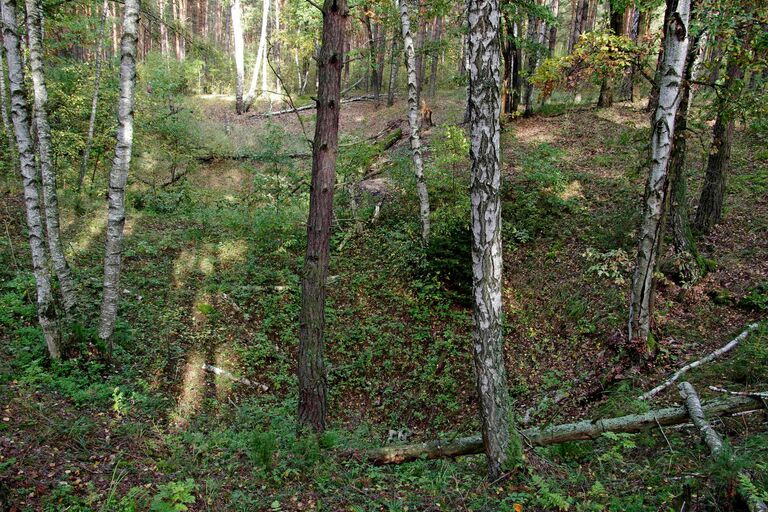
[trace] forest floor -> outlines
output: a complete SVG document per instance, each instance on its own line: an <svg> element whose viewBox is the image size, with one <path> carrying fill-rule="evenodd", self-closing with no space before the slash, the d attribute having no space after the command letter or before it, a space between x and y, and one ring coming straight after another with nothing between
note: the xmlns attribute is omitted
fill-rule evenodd
<svg viewBox="0 0 768 512"><path fill-rule="evenodd" d="M93 326L98 313L105 218L101 194L93 193L76 216L72 191L63 191L65 239L81 292L83 319L69 335L80 357L49 365L34 317L34 289L24 236L22 203L18 183L4 186L0 219L6 235L0 243L0 405L0 497L14 510L178 510L293 510L518 510L659 510L680 509L676 502L689 486L698 510L742 510L734 499L735 467L745 468L757 487L768 493L768 435L763 414L721 421L716 429L728 437L734 460L712 463L692 428L670 429L527 450L519 467L507 480L486 485L482 456L375 467L349 458L342 449L383 445L395 430L414 441L478 431L470 344L468 163L459 92L441 96L433 102L435 126L426 132L426 158L434 227L429 249L420 248L416 197L406 136L380 157L370 137L398 124L407 135L403 101L389 108L366 101L344 105L327 315L331 431L319 438L295 438L297 320L306 216L309 160L295 154L309 151L303 135L313 133L314 112L274 117L234 116L228 98L202 97L176 115L158 118L152 134L138 135L130 192L115 366L102 362ZM638 105L624 104L604 110L550 106L534 118L505 120L503 133L506 354L515 413L540 425L644 411L679 399L673 387L646 405L635 398L684 363L710 353L766 314L768 296L768 149L747 128L737 131L724 220L699 246L715 268L692 287L676 282L673 273L659 277L654 330L661 352L652 365L629 366L624 336L628 289L645 174L648 115ZM739 390L768 388L768 327L765 323L733 353L688 377L706 400L708 384ZM697 197L708 140L706 125L689 139L690 196ZM236 381L203 369L212 364L248 381Z"/></svg>

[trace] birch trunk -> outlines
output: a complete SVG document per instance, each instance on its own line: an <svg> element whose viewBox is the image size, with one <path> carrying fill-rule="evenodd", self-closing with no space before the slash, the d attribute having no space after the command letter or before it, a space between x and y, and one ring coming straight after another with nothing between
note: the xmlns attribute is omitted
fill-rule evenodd
<svg viewBox="0 0 768 512"><path fill-rule="evenodd" d="M394 103L395 90L397 85L397 78L400 65L398 42L398 37L394 34L391 47L390 64L390 69L388 91L387 106L392 106Z"/></svg>
<svg viewBox="0 0 768 512"><path fill-rule="evenodd" d="M690 11L690 0L679 0L675 14L670 15L664 28L666 33L663 63L658 104L653 117L651 140L651 166L645 194L645 201L643 218L640 228L638 253L632 283L628 328L628 340L639 339L643 346L647 346L651 324L653 295L654 273L663 234L663 218L668 189L668 166L675 130L675 118L680 102L680 85L682 81L688 45L688 26Z"/></svg>
<svg viewBox="0 0 768 512"><path fill-rule="evenodd" d="M329 259L329 249L338 144L341 78L344 59L344 45L346 20L348 13L346 0L325 0L323 7L323 22L322 45L317 57L318 67L318 84L317 117L313 147L313 160L310 193L310 207L307 232L307 246L304 271L302 278L302 302L300 314L300 327L298 369L299 393L298 417L300 425L321 433L326 427L327 393L327 381L324 359L325 298Z"/></svg>
<svg viewBox="0 0 768 512"><path fill-rule="evenodd" d="M117 137L115 155L109 177L107 226L103 288L99 336L106 344L110 356L112 351L112 335L114 331L119 299L119 280L123 246L125 218L125 189L131 160L133 136L133 101L136 76L136 51L139 15L139 0L125 0L121 44L121 54Z"/></svg>
<svg viewBox="0 0 768 512"><path fill-rule="evenodd" d="M248 91L244 101L244 110L248 111L252 104L256 96L260 69L264 66L262 60L266 58L266 49L267 35L270 0L263 0L262 19L260 41ZM262 89L267 89L264 82ZM266 77L262 79L265 81Z"/></svg>
<svg viewBox="0 0 768 512"><path fill-rule="evenodd" d="M36 285L38 319L43 332L50 357L55 360L61 358L60 339L51 286L51 278L45 242L45 237L40 208L40 199L38 194L39 178L37 170L28 114L27 94L25 88L18 27L16 17L16 0L0 0L0 14L2 19L3 41L7 57L12 122L15 134L23 184L28 233Z"/></svg>
<svg viewBox="0 0 768 512"><path fill-rule="evenodd" d="M41 8L36 0L26 0L29 53L34 95L34 113L37 132L38 152L42 181L43 202L49 252L60 287L65 310L68 314L73 312L77 301L70 269L64 254L61 240L56 178L51 155L51 138L48 117L48 94L43 67L42 28Z"/></svg>
<svg viewBox="0 0 768 512"><path fill-rule="evenodd" d="M107 21L107 16L109 11L108 0L105 0L102 7L102 14L101 25L98 39L95 68L94 85L88 133L85 147L78 177L77 192L81 191L85 175L87 170L89 157L93 142L98 102L100 91L100 83L104 49L104 39Z"/></svg>
<svg viewBox="0 0 768 512"><path fill-rule="evenodd" d="M406 63L408 92L408 115L410 131L410 143L420 207L420 217L422 229L422 240L424 244L428 244L430 232L430 212L428 191L424 174L419 121L419 85L417 75L417 63L408 10L407 0L398 0Z"/></svg>
<svg viewBox="0 0 768 512"><path fill-rule="evenodd" d="M231 8L231 15L233 32L234 48L234 54L236 69L236 113L241 115L244 111L244 102L243 98L244 86L244 42L242 20L242 8L240 0L233 0Z"/></svg>
<svg viewBox="0 0 768 512"><path fill-rule="evenodd" d="M3 127L8 140L8 147L11 152L13 152L15 145L12 123L9 114L7 93L6 84L6 77L3 52L0 50L0 113L2 116ZM2 41L0 41L0 48L2 48Z"/></svg>
<svg viewBox="0 0 768 512"><path fill-rule="evenodd" d="M727 77L723 86L722 96L720 97L716 120L713 129L713 137L704 181L694 222L694 229L699 233L708 233L721 219L725 193L726 173L730 164L731 145L735 126L734 115L727 103L734 88L740 81L743 76L743 70L735 59L731 59L727 64L726 73Z"/></svg>
<svg viewBox="0 0 768 512"><path fill-rule="evenodd" d="M488 475L490 480L496 480L504 469L507 459L510 440L510 409L504 360L501 318L502 314L502 251L500 187L501 183L500 160L500 63L499 34L500 14L497 0L470 0L468 5L470 76L470 156L472 163L471 186L471 201L473 288L473 316L475 324L473 342L477 389L479 400L483 443L488 462Z"/></svg>

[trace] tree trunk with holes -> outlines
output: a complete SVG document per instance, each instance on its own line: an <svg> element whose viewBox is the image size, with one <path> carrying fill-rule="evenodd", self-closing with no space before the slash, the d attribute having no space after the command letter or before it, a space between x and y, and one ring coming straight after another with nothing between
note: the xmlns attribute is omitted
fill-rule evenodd
<svg viewBox="0 0 768 512"><path fill-rule="evenodd" d="M497 0L470 0L468 14L469 23L470 91L469 99L471 112L470 130L471 188L472 261L473 275L473 317L475 325L473 333L474 362L484 448L487 457L489 480L496 480L504 470L507 462L511 428L509 421L510 409L503 350L502 321L502 267L500 137L500 89L499 8Z"/></svg>
<svg viewBox="0 0 768 512"><path fill-rule="evenodd" d="M92 148L95 129L95 125L101 82L101 74L104 50L104 40L107 22L107 17L109 10L108 0L105 0L102 7L102 17L98 40L95 67L94 86L86 145L84 149L78 177L77 189L78 193L81 191L89 160L90 152Z"/></svg>
<svg viewBox="0 0 768 512"><path fill-rule="evenodd" d="M50 127L48 119L48 92L43 68L42 25L41 8L36 0L26 0L27 20L27 32L30 64L34 94L34 113L37 132L37 141L39 164L42 180L43 202L49 252L53 267L59 283L64 309L68 314L72 313L77 303L74 284L69 266L65 256L61 239L56 174L53 164Z"/></svg>
<svg viewBox="0 0 768 512"><path fill-rule="evenodd" d="M305 265L302 280L302 301L300 315L300 326L298 368L299 393L298 418L300 425L321 433L326 427L327 393L327 381L324 360L324 345L326 281L328 272L330 235L332 218L338 139L341 76L344 59L344 33L347 15L347 0L325 0L323 7L323 21L322 44L317 57L318 67L318 84L317 117L313 147L313 158Z"/></svg>
<svg viewBox="0 0 768 512"><path fill-rule="evenodd" d="M743 70L737 61L733 59L727 63L727 76L719 102L715 124L713 128L713 137L708 159L707 168L694 222L695 231L706 234L721 220L726 186L726 176L730 163L731 148L735 123L735 115L726 103L734 88L739 82L743 75Z"/></svg>
<svg viewBox="0 0 768 512"><path fill-rule="evenodd" d="M686 58L685 69L680 94L681 98L675 121L675 130L669 164L670 188L670 223L677 270L680 275L681 281L685 283L693 283L703 276L704 271L689 221L686 167L687 142L686 137L688 113L692 93L691 88L691 79L695 61L697 57L701 40L701 32L690 41Z"/></svg>
<svg viewBox="0 0 768 512"><path fill-rule="evenodd" d="M38 321L42 329L50 357L55 360L61 358L60 337L57 324L57 316L52 294L51 279L38 191L40 181L36 166L34 148L31 132L27 95L25 87L18 27L16 16L16 0L0 0L0 14L2 19L3 41L7 59L11 105L11 115L23 184L26 217L33 269L36 283Z"/></svg>
<svg viewBox="0 0 768 512"><path fill-rule="evenodd" d="M140 5L138 0L125 0L121 44L121 54L118 109L117 118L118 122L115 153L109 177L107 225L103 287L103 296L101 308L99 336L105 343L110 357L112 352L112 340L117 314L120 293L119 284L123 247L125 219L125 190L132 154L134 116L133 111L136 74L136 52Z"/></svg>
<svg viewBox="0 0 768 512"><path fill-rule="evenodd" d="M675 130L675 118L680 102L680 83L683 78L686 55L689 43L688 32L690 9L690 0L679 0L675 14L668 17L669 21L664 28L666 32L661 84L658 105L652 120L651 147L651 166L645 194L643 218L640 228L637 258L632 282L627 339L639 341L645 355L654 355L655 343L649 343L653 306L654 276L663 235L663 219L668 190L668 167Z"/></svg>
<svg viewBox="0 0 768 512"><path fill-rule="evenodd" d="M231 16L233 33L235 68L236 66L236 113L241 115L244 111L244 100L243 96L244 90L244 41L242 19L242 8L240 0L233 0L231 7Z"/></svg>
<svg viewBox="0 0 768 512"><path fill-rule="evenodd" d="M410 131L410 143L420 207L420 217L422 229L422 243L428 243L430 232L430 212L428 192L424 175L420 131L418 95L417 63L408 10L407 0L398 0L401 26L403 38L407 73L408 115Z"/></svg>

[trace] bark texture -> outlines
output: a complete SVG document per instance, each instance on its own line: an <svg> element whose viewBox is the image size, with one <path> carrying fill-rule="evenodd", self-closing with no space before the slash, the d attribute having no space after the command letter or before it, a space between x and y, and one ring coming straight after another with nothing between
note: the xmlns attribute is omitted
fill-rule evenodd
<svg viewBox="0 0 768 512"><path fill-rule="evenodd" d="M651 325L654 276L664 225L663 219L668 190L668 166L675 129L675 118L680 102L680 85L682 80L687 50L689 42L688 29L690 10L690 0L679 0L676 11L670 16L665 29L666 34L665 38L664 59L658 105L653 117L651 139L651 166L645 194L644 209L639 235L638 253L632 283L628 328L628 340L637 338L643 346L647 346Z"/></svg>
<svg viewBox="0 0 768 512"><path fill-rule="evenodd" d="M709 154L707 168L694 223L694 229L699 233L707 233L721 220L726 186L726 174L730 164L731 148L735 123L732 109L726 102L743 75L743 71L738 63L733 58L727 65L727 74L714 127L712 144Z"/></svg>
<svg viewBox="0 0 768 512"><path fill-rule="evenodd" d="M59 212L55 171L53 166L50 128L48 120L48 95L43 67L42 28L42 19L40 7L36 0L26 0L29 56L34 93L34 112L37 131L39 164L41 173L43 198L49 254L59 283L64 308L67 313L72 313L76 303L75 289L70 269L63 251L60 231Z"/></svg>
<svg viewBox="0 0 768 512"><path fill-rule="evenodd" d="M0 114L2 117L3 126L8 142L8 148L12 151L14 150L15 146L12 123L10 119L8 104L8 97L6 86L6 75L4 61L5 59L2 51L0 49Z"/></svg>
<svg viewBox="0 0 768 512"><path fill-rule="evenodd" d="M306 256L302 285L302 302L300 316L300 338L298 368L299 392L298 418L301 425L322 433L326 426L327 383L324 359L324 344L326 280L328 272L330 234L332 217L338 138L341 75L344 58L344 30L348 13L346 0L325 0L323 7L323 21L322 44L317 58L318 66L318 84L317 117L314 139Z"/></svg>
<svg viewBox="0 0 768 512"><path fill-rule="evenodd" d="M625 432L632 433L655 429L661 426L678 425L689 421L688 411L686 407L669 407L644 413L613 418L594 420L585 420L573 423L525 429L519 433L531 446L544 446L566 442L597 439L607 432ZM442 440L373 449L364 454L365 458L373 463L386 464L397 464L423 458L432 459L483 453L483 441L481 436L469 436L450 440ZM719 417L746 411L760 409L765 407L759 398L738 396L715 400L702 404L701 409L709 417Z"/></svg>
<svg viewBox="0 0 768 512"><path fill-rule="evenodd" d="M418 69L418 63L416 57L408 10L407 0L398 0L401 26L404 46L407 76L408 102L408 115L410 131L410 143L420 207L420 218L422 229L422 239L424 243L428 243L430 232L430 213L429 198L423 168L423 163L420 133L419 106L419 85L417 73Z"/></svg>
<svg viewBox="0 0 768 512"><path fill-rule="evenodd" d="M238 115L244 113L244 101L243 97L244 91L244 41L242 19L242 8L240 0L233 0L231 7L231 16L233 33L234 49L234 55L236 71L236 111Z"/></svg>
<svg viewBox="0 0 768 512"><path fill-rule="evenodd" d="M25 88L18 27L16 16L16 0L0 0L0 14L2 19L3 41L7 58L12 121L15 135L23 186L28 233L34 274L36 281L36 294L38 319L43 332L50 357L55 360L61 357L60 342L56 312L51 289L51 279L38 191L40 181L36 166L34 148L31 135L27 96Z"/></svg>
<svg viewBox="0 0 768 512"><path fill-rule="evenodd" d="M473 316L475 324L473 335L474 358L480 410L482 435L488 463L489 478L494 481L502 472L508 457L507 451L510 441L510 410L503 350L502 324L502 255L500 187L501 183L500 160L500 63L499 34L500 14L497 0L470 0L468 10L469 30L470 112L471 203L473 287Z"/></svg>
<svg viewBox="0 0 768 512"><path fill-rule="evenodd" d="M263 0L262 20L261 29L260 41L248 91L244 100L244 108L247 112L256 97L260 67L262 70L262 90L266 89L266 53L267 35L269 14L270 0Z"/></svg>
<svg viewBox="0 0 768 512"><path fill-rule="evenodd" d="M126 0L123 15L123 27L122 31L118 113L117 118L118 124L115 154L109 177L107 228L103 285L103 295L100 318L99 337L105 341L110 355L112 350L112 339L117 313L120 292L119 287L119 280L123 246L125 218L125 188L131 161L134 123L133 106L136 75L136 51L139 16L139 0Z"/></svg>
<svg viewBox="0 0 768 512"><path fill-rule="evenodd" d="M97 110L100 91L102 66L104 49L104 39L107 22L107 17L109 10L108 0L105 0L102 7L102 16L98 39L96 55L94 82L94 91L93 93L88 133L78 176L77 191L81 191L85 175L87 171L89 158L93 143Z"/></svg>

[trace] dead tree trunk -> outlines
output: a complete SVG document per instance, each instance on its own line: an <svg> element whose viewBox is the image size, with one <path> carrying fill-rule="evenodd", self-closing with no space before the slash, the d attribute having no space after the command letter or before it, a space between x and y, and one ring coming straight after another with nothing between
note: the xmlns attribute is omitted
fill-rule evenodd
<svg viewBox="0 0 768 512"><path fill-rule="evenodd" d="M694 230L699 233L708 233L721 219L725 193L726 175L729 167L732 141L735 124L732 108L727 103L735 87L740 81L743 75L743 70L736 59L731 59L727 64L726 78L721 98L713 131L713 139L708 159L707 168L694 222Z"/></svg>
<svg viewBox="0 0 768 512"><path fill-rule="evenodd" d="M573 423L525 429L520 432L520 436L531 446L544 446L566 442L598 439L606 432L621 432L634 433L655 429L661 426L677 425L687 423L690 419L686 406L664 408L643 413L613 418L594 420L585 420ZM483 453L483 441L480 435L446 440L442 440L373 449L363 454L364 458L372 463L383 464L397 464L422 459L433 459L478 454ZM752 410L758 410L765 407L761 399L753 397L733 396L722 399L718 399L702 404L702 411L710 417L726 416Z"/></svg>
<svg viewBox="0 0 768 512"><path fill-rule="evenodd" d="M302 278L302 302L300 314L300 339L298 365L299 394L298 419L301 425L322 433L326 425L327 382L324 359L325 298L329 259L329 249L338 140L341 76L344 59L344 31L348 14L346 0L325 0L323 7L323 22L322 45L317 57L318 67L318 82L317 117L313 147L313 158L305 266Z"/></svg>
<svg viewBox="0 0 768 512"><path fill-rule="evenodd" d="M11 101L11 115L15 136L23 184L28 234L36 283L38 319L47 345L50 357L55 360L61 358L60 339L57 323L57 317L52 294L51 279L45 241L45 236L40 209L40 199L38 195L39 178L35 161L34 147L30 130L27 95L25 87L18 28L16 17L16 0L0 0L0 13L2 21L3 39L8 66L9 86Z"/></svg>
<svg viewBox="0 0 768 512"><path fill-rule="evenodd" d="M475 326L473 333L474 363L480 411L482 436L488 463L489 480L497 479L507 463L510 438L510 409L504 358L501 318L502 310L502 256L500 182L500 96L499 6L496 0L469 0L468 18L469 22L470 92L469 99L471 114L470 118L471 204L473 285L473 315Z"/></svg>
<svg viewBox="0 0 768 512"><path fill-rule="evenodd" d="M243 97L244 89L244 41L242 19L242 8L240 0L233 0L231 7L231 16L233 33L234 49L234 55L236 71L236 111L238 115L244 113L244 101Z"/></svg>
<svg viewBox="0 0 768 512"><path fill-rule="evenodd" d="M109 11L108 0L105 0L102 7L102 16L100 29L98 39L96 54L94 85L88 133L78 176L77 193L81 191L85 175L87 171L88 163L91 149L92 149L99 95L100 94L101 76L104 48L104 39L107 22L107 16Z"/></svg>
<svg viewBox="0 0 768 512"><path fill-rule="evenodd" d="M50 128L48 120L48 93L43 69L42 24L40 6L36 0L26 0L27 18L27 33L29 48L29 56L34 93L34 114L37 131L38 153L42 182L43 202L49 252L53 267L59 283L64 308L67 314L72 313L77 303L74 284L69 266L65 256L61 239L58 200L55 170L53 166Z"/></svg>
<svg viewBox="0 0 768 512"><path fill-rule="evenodd" d="M650 354L655 353L655 346L648 344L652 318L654 277L663 231L663 219L668 189L668 166L675 129L675 118L680 101L680 82L683 78L684 67L688 45L688 23L690 11L690 0L679 0L675 14L669 17L669 21L664 28L666 32L662 78L658 106L653 118L651 140L651 167L646 188L643 218L640 228L638 253L632 283L628 328L628 340L637 338Z"/></svg>
<svg viewBox="0 0 768 512"><path fill-rule="evenodd" d="M112 339L116 318L120 293L119 284L123 246L125 219L125 190L132 154L133 132L133 105L136 76L136 52L140 5L138 0L125 0L124 6L119 87L118 124L115 154L109 178L107 228L103 286L103 295L100 318L99 336L105 343L110 357L112 352Z"/></svg>
<svg viewBox="0 0 768 512"><path fill-rule="evenodd" d="M420 207L420 217L422 228L422 242L428 244L430 229L430 212L428 192L424 175L419 122L419 114L418 93L419 85L417 77L417 65L408 9L407 0L398 0L401 25L403 37L408 83L408 114L410 130L410 143Z"/></svg>

